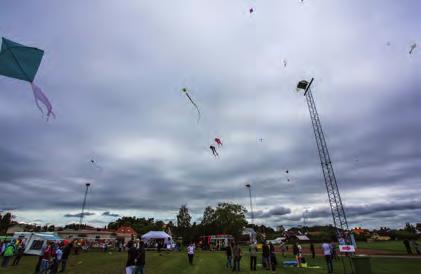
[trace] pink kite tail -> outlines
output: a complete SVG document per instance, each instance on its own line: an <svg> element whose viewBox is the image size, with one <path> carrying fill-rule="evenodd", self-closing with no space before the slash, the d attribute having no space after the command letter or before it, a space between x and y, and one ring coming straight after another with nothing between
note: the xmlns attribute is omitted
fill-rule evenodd
<svg viewBox="0 0 421 274"><path fill-rule="evenodd" d="M43 103L47 109L47 122L50 116L51 115L54 119L55 117L55 115L53 111L52 110L52 106L48 98L47 97L40 88L33 83L31 83L31 86L33 91L35 102L38 108L41 112L43 114L44 114L42 109L40 105L39 106L39 101Z"/></svg>

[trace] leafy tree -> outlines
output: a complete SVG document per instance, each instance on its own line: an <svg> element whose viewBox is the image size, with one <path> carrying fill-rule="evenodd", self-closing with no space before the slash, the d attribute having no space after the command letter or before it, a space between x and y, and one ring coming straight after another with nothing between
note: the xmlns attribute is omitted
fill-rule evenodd
<svg viewBox="0 0 421 274"><path fill-rule="evenodd" d="M164 222L160 221L155 221L154 218L150 218L146 219L147 218L127 217L121 217L115 221L108 224L108 228L111 229L118 229L119 227L126 226L132 227L137 233L137 234L141 235L146 233L152 230L163 230L164 224Z"/></svg>
<svg viewBox="0 0 421 274"><path fill-rule="evenodd" d="M12 217L11 213L7 213L2 216L0 214L0 233L2 234L6 234L8 227L11 225L12 221Z"/></svg>
<svg viewBox="0 0 421 274"><path fill-rule="evenodd" d="M227 234L231 234L233 237L238 239L241 236L243 228L247 225L246 216L247 211L242 205L231 203L227 203L219 203L216 209L214 214L216 229L221 233Z"/></svg>
<svg viewBox="0 0 421 274"><path fill-rule="evenodd" d="M216 225L215 220L216 222L215 215L215 210L211 207L209 206L205 208L203 215L202 220L200 224L200 230L202 235L210 235L217 234L218 232L216 229Z"/></svg>
<svg viewBox="0 0 421 274"><path fill-rule="evenodd" d="M415 226L411 225L413 224L407 223L406 224L404 230L410 233L411 233L415 234L416 232L416 230Z"/></svg>
<svg viewBox="0 0 421 274"><path fill-rule="evenodd" d="M177 235L182 237L183 239L183 243L185 244L189 243L192 239L190 232L191 224L191 216L187 207L187 205L182 205L179 210L179 212L177 216Z"/></svg>

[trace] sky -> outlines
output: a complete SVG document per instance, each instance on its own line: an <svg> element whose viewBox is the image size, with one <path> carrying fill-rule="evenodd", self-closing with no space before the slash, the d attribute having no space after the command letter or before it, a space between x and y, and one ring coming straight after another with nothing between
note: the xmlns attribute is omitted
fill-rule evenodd
<svg viewBox="0 0 421 274"><path fill-rule="evenodd" d="M420 166L421 162L421 92L421 47L408 54L412 44L421 45L421 18L417 12L421 4L410 0L337 1L329 0L268 0L262 1L240 0L163 0L21 1L3 0L0 11L0 35L17 42L43 49L45 54L35 80L52 102L56 118L47 122L35 106L28 82L0 76L0 210L11 210L19 222L61 225L78 221L86 182L92 183L87 200L85 223L101 227L121 216L151 217L165 221L174 220L180 206L186 203L195 221L199 221L205 207L224 202L238 203L249 209L249 194L245 184L251 183L255 220L258 224L291 226L308 225L332 223L320 162L305 98L296 88L298 80L315 78L312 90L323 127L350 226L377 227L403 227L406 222L421 222ZM196 110L180 90L186 87L202 112L199 122ZM209 148L216 136L222 139L223 147L218 148L219 157L214 157Z"/></svg>

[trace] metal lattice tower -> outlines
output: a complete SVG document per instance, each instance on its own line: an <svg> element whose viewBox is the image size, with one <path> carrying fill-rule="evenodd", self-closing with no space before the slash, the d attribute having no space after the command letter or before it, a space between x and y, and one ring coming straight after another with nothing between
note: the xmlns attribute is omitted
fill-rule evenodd
<svg viewBox="0 0 421 274"><path fill-rule="evenodd" d="M82 226L83 222L85 206L86 206L86 201L88 192L90 185L90 183L87 183L85 184L86 188L84 195L84 199L83 200L81 213L80 218L80 226Z"/></svg>
<svg viewBox="0 0 421 274"><path fill-rule="evenodd" d="M342 202L339 190L327 146L322 127L311 90L311 85L314 79L313 77L310 82L302 81L298 84L297 89L301 89L304 90L304 95L306 99L312 123L320 159L330 206L334 225L336 229L337 236L346 237L343 233L345 231L349 231L348 225L344 208Z"/></svg>

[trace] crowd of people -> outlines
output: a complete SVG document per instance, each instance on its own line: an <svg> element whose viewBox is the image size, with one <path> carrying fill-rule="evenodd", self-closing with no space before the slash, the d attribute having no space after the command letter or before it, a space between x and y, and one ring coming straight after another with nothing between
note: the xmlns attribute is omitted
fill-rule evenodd
<svg viewBox="0 0 421 274"><path fill-rule="evenodd" d="M278 263L273 243L269 243L263 242L261 249L262 256L261 261L262 268L273 273L275 273ZM242 250L238 244L238 243L231 242L225 249L226 259L225 268L230 269L233 271L240 271L240 265L242 254ZM321 250L326 260L328 271L328 273L333 273L333 261L337 259L336 244L325 241L321 246ZM297 242L292 247L292 253L294 256L296 262L296 266L301 267L307 267L307 263L303 254L303 250L300 244ZM256 242L249 244L248 250L249 254L250 271L256 271L258 248ZM284 243L280 243L279 249L282 257L286 257L286 251L288 251L288 246ZM311 242L310 247L311 258L315 259L316 250L314 244ZM189 246L188 250L189 258L190 264L192 261Z"/></svg>
<svg viewBox="0 0 421 274"><path fill-rule="evenodd" d="M73 242L63 241L47 241L41 248L35 268L35 274L54 274L58 273L61 265L60 273L65 271L68 258L73 248ZM25 240L17 240L13 239L13 240L0 243L1 248L0 253L3 255L3 259L1 265L2 268L8 268L10 261L14 258L11 266L18 266L24 254L26 245L25 244ZM78 253L78 248L76 247L73 249Z"/></svg>
<svg viewBox="0 0 421 274"><path fill-rule="evenodd" d="M21 259L24 254L25 246L25 241L21 240L13 240L9 242L5 241L0 243L0 254L3 254L3 259L1 265L4 268L8 266L10 261L13 257L15 257L12 263L13 267L14 266L18 265Z"/></svg>

